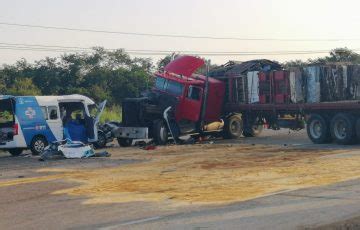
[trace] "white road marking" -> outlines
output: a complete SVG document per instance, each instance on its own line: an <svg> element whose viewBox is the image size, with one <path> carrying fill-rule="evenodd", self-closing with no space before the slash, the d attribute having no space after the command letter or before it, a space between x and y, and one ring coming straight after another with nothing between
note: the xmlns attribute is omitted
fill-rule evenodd
<svg viewBox="0 0 360 230"><path fill-rule="evenodd" d="M98 229L101 230L106 230L119 229L120 226L125 226L132 225L136 224L143 223L151 221L158 220L164 217L165 216L154 216L156 217L152 217L136 220L130 221L120 224L110 226Z"/></svg>

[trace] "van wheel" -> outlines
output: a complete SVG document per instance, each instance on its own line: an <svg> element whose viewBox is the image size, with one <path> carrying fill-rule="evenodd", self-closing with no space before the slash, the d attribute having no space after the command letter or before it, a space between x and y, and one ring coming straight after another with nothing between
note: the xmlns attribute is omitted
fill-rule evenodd
<svg viewBox="0 0 360 230"><path fill-rule="evenodd" d="M331 135L335 142L339 144L346 145L353 144L355 140L356 135L355 118L350 114L342 113L338 113L331 121L331 126L330 131L331 129Z"/></svg>
<svg viewBox="0 0 360 230"><path fill-rule="evenodd" d="M307 133L312 142L316 144L321 144L330 142L331 138L330 139L330 134L328 122L322 116L318 114L311 114L310 117L307 122Z"/></svg>
<svg viewBox="0 0 360 230"><path fill-rule="evenodd" d="M164 120L155 120L153 126L153 134L154 140L157 145L166 145L168 140L168 129L166 124Z"/></svg>
<svg viewBox="0 0 360 230"><path fill-rule="evenodd" d="M117 138L118 144L122 147L129 147L132 145L132 141L134 140L127 138Z"/></svg>
<svg viewBox="0 0 360 230"><path fill-rule="evenodd" d="M229 139L235 139L240 138L243 132L243 122L240 116L238 115L233 115L231 116L225 120L224 131L224 138Z"/></svg>
<svg viewBox="0 0 360 230"><path fill-rule="evenodd" d="M9 149L8 152L13 156L19 156L23 151L23 149L20 149L17 148L13 149Z"/></svg>
<svg viewBox="0 0 360 230"><path fill-rule="evenodd" d="M31 143L30 148L33 155L39 155L43 152L45 148L48 144L47 140L44 137L40 136L36 136L38 137L34 137Z"/></svg>
<svg viewBox="0 0 360 230"><path fill-rule="evenodd" d="M107 143L107 139L105 133L101 131L98 131L98 141L94 143L94 147L97 149L105 148Z"/></svg>

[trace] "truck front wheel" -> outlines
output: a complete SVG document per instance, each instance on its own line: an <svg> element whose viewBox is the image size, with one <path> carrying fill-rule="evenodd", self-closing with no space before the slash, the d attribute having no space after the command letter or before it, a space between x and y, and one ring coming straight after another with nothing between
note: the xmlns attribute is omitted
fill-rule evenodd
<svg viewBox="0 0 360 230"><path fill-rule="evenodd" d="M352 144L354 143L356 135L355 118L350 114L342 113L338 113L331 121L331 128L330 126L331 134L332 138L334 139L336 143L345 145Z"/></svg>
<svg viewBox="0 0 360 230"><path fill-rule="evenodd" d="M328 123L321 115L317 114L311 114L310 117L307 122L307 133L312 142L316 144L321 144L329 142L331 138L330 137L329 127Z"/></svg>
<svg viewBox="0 0 360 230"><path fill-rule="evenodd" d="M107 143L107 139L106 134L102 131L98 131L98 141L94 143L94 147L97 149L105 148Z"/></svg>
<svg viewBox="0 0 360 230"><path fill-rule="evenodd" d="M244 123L244 128L243 135L246 137L256 137L260 135L262 133L263 129L263 125L261 124L259 124L259 118L254 119L256 120L250 120L250 122L245 125ZM246 121L243 122L246 123Z"/></svg>
<svg viewBox="0 0 360 230"><path fill-rule="evenodd" d="M153 126L153 134L154 142L158 145L166 145L168 140L168 129L165 121L163 120L155 120Z"/></svg>
<svg viewBox="0 0 360 230"><path fill-rule="evenodd" d="M238 115L232 115L225 120L224 131L224 138L231 139L235 139L240 138L243 132L243 123L241 117Z"/></svg>

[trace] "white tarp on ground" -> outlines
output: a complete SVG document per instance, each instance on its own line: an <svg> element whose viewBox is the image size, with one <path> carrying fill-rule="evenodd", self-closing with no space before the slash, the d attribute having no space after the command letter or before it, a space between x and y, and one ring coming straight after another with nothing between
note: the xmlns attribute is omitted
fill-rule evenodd
<svg viewBox="0 0 360 230"><path fill-rule="evenodd" d="M321 97L320 90L320 67L316 66L312 66L308 67L305 67L304 69L305 75L307 79L307 90L306 97L307 103L316 103L320 102Z"/></svg>
<svg viewBox="0 0 360 230"><path fill-rule="evenodd" d="M301 69L294 69L290 71L289 79L290 83L291 101L293 103L299 103L304 102L304 95L302 87L302 74L300 70Z"/></svg>
<svg viewBox="0 0 360 230"><path fill-rule="evenodd" d="M65 157L66 158L72 159L77 158L85 158L90 157L94 155L94 151L92 149L90 145L86 145L81 143L77 143L73 144L71 143L69 144L61 145L58 147L58 151L60 151Z"/></svg>
<svg viewBox="0 0 360 230"><path fill-rule="evenodd" d="M259 102L259 82L258 71L254 71L252 72L248 72L247 75L248 94L248 101L250 104Z"/></svg>

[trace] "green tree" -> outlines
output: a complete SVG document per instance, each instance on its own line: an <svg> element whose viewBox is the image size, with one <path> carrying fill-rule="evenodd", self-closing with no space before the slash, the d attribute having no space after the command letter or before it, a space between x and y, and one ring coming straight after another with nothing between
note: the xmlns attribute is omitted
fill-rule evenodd
<svg viewBox="0 0 360 230"><path fill-rule="evenodd" d="M166 65L170 63L173 59L175 59L181 55L174 53L171 54L167 55L163 58L158 61L157 64L157 70L160 71L164 69Z"/></svg>
<svg viewBox="0 0 360 230"><path fill-rule="evenodd" d="M286 68L295 67L302 67L308 64L308 63L301 60L294 60L292 61L288 61L284 63L283 62L283 66Z"/></svg>
<svg viewBox="0 0 360 230"><path fill-rule="evenodd" d="M6 90L6 94L13 95L20 95L24 96L29 95L41 95L41 91L35 86L30 78L22 78L20 79L16 79L13 86Z"/></svg>
<svg viewBox="0 0 360 230"><path fill-rule="evenodd" d="M360 55L357 53L347 48L335 48L337 49L333 49L330 53L330 55L322 58L318 58L313 60L311 59L310 58L309 63L314 64L323 64L337 62L346 62L354 64L360 64Z"/></svg>

